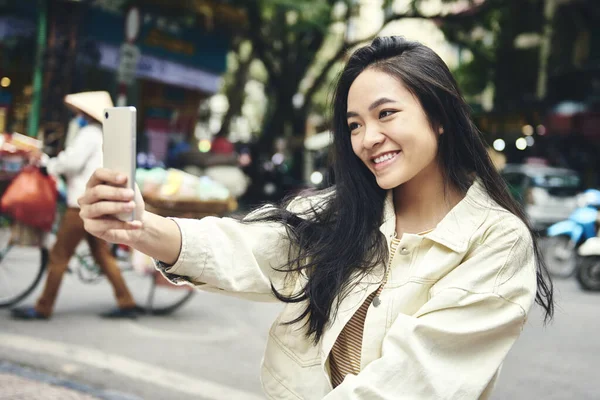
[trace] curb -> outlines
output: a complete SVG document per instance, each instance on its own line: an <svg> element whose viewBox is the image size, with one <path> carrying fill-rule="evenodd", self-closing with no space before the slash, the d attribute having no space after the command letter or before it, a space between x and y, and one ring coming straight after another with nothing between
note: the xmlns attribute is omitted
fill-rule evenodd
<svg viewBox="0 0 600 400"><path fill-rule="evenodd" d="M32 368L3 361L0 360L0 373L18 376L24 379L47 384L77 392L98 398L100 400L144 400L137 396L110 390L99 389L68 379L55 376L48 373L39 371Z"/></svg>

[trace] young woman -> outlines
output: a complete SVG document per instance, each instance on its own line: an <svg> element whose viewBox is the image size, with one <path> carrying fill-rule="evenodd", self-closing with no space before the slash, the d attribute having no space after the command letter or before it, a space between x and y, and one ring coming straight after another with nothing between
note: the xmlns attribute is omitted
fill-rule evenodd
<svg viewBox="0 0 600 400"><path fill-rule="evenodd" d="M118 188L125 180L113 171L97 170L80 202L87 231L99 237L132 246L159 260L158 265L173 282L188 282L203 289L228 292L251 299L270 299L287 303L270 331L262 369L263 388L270 399L487 399L505 357L522 330L534 299L551 318L553 310L552 287L525 216L508 194L505 185L494 168L454 80L444 62L428 47L397 37L383 37L353 53L340 78L335 95L333 115L335 189L320 193L298 197L284 207L264 206L241 221L227 218L167 219L143 211L143 202L127 190ZM124 224L111 216L137 206L142 213L141 220Z"/></svg>

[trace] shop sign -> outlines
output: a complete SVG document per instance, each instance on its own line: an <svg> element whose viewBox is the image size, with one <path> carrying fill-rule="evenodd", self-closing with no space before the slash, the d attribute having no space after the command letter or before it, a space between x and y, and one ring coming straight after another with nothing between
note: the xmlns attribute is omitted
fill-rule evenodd
<svg viewBox="0 0 600 400"><path fill-rule="evenodd" d="M0 40L5 40L12 37L23 36L33 36L36 31L36 26L35 22L25 19L17 17L9 16L2 16L0 19Z"/></svg>
<svg viewBox="0 0 600 400"><path fill-rule="evenodd" d="M129 43L124 43L121 47L119 53L119 65L117 70L118 80L119 82L124 83L128 85L132 84L135 79L137 67L140 57L141 53L137 46Z"/></svg>
<svg viewBox="0 0 600 400"><path fill-rule="evenodd" d="M169 84L194 90L200 90L209 93L214 93L218 91L220 84L220 76L200 69L187 66L167 60L145 54L141 54L137 63L135 75L139 78L146 78ZM118 47L103 43L98 43L98 48L101 55L99 67L110 70L118 70L120 63L120 51Z"/></svg>
<svg viewBox="0 0 600 400"><path fill-rule="evenodd" d="M189 20L188 16L183 15L178 18L165 16L158 9L145 6L139 8L139 31L135 41L143 55L148 55L216 73L223 73L226 69L226 56L230 46L230 38L226 33L215 31L208 32L191 23L184 22ZM86 23L82 25L82 35L91 39L118 47L127 40L122 29L106 29L106 27L124 26L126 17L121 14L92 6L86 12Z"/></svg>

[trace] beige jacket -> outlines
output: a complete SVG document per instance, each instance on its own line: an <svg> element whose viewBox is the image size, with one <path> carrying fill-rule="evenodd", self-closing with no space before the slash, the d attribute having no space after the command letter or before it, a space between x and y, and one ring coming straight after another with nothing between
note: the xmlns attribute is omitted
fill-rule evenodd
<svg viewBox="0 0 600 400"><path fill-rule="evenodd" d="M519 336L536 293L536 273L531 236L522 222L491 200L477 181L469 190L466 197L445 217L433 231L423 236L404 234L391 267L390 276L380 298L382 303L370 306L365 321L360 375L348 377L333 391L328 370L328 355L342 328L382 279L385 266L381 265L342 302L335 319L324 333L322 340L315 347L298 327L279 324L295 318L305 304L288 304L270 329L261 375L264 391L270 399L406 399L415 400L438 399L475 399L488 397L505 356ZM270 284L287 293L299 288L304 278L288 279L271 267L284 265L288 249L283 228L277 225L257 224L242 224L232 219L211 217L200 220L176 219L182 233L182 249L178 261L171 267L161 267L166 276L175 282L190 281L203 289L221 291L250 299L276 301L271 292ZM396 227L391 192L385 203L384 221L380 229L389 242ZM305 207L306 201L300 199L293 207Z"/></svg>

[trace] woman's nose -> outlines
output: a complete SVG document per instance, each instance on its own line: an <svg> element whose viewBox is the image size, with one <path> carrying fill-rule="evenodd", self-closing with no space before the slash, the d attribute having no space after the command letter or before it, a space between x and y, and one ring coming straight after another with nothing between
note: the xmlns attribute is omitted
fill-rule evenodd
<svg viewBox="0 0 600 400"><path fill-rule="evenodd" d="M371 149L381 144L385 139L385 134L381 133L379 129L375 128L370 128L372 129L367 128L363 140L363 147L367 149Z"/></svg>

